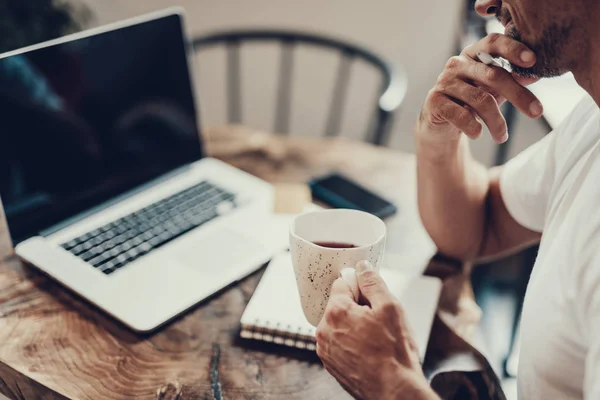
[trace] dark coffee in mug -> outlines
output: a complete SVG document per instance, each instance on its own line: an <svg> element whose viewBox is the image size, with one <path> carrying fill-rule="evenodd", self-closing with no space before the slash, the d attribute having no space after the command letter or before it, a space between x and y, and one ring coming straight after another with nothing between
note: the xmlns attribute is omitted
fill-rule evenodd
<svg viewBox="0 0 600 400"><path fill-rule="evenodd" d="M318 241L316 242L312 242L316 245L327 248L337 248L341 249L348 248L355 248L359 246L355 246L357 245L347 243L333 242Z"/></svg>

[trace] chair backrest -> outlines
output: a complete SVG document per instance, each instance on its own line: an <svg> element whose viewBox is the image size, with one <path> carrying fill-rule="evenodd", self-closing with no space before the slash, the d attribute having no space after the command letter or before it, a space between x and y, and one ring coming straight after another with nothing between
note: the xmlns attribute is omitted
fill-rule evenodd
<svg viewBox="0 0 600 400"><path fill-rule="evenodd" d="M275 115L274 132L285 134L289 132L289 127L293 86L292 78L295 48L300 44L320 46L339 52L340 59L324 132L325 136L334 136L339 134L350 75L352 62L357 58L365 61L379 71L382 78L382 85L375 109L375 113L366 140L378 145L386 143L394 112L399 108L406 94L407 88L407 80L404 72L398 69L393 69L389 63L369 50L334 39L310 34L289 31L271 30L243 30L216 33L196 38L192 42L195 52L216 45L224 45L227 49L227 107L228 123L241 123L241 80L240 47L244 42L271 41L280 42L280 55L277 97Z"/></svg>

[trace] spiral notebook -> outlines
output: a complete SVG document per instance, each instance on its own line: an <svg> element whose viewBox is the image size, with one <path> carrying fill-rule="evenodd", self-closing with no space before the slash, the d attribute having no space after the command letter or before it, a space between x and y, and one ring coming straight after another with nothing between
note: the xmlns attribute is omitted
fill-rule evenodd
<svg viewBox="0 0 600 400"><path fill-rule="evenodd" d="M274 258L268 266L241 318L240 337L247 339L258 340L315 351L315 328L304 318L289 252L285 252ZM391 291L401 302L405 310L407 318L413 330L422 361L424 357L441 290L441 281L436 278L420 276L408 276L394 270L382 268L380 272Z"/></svg>

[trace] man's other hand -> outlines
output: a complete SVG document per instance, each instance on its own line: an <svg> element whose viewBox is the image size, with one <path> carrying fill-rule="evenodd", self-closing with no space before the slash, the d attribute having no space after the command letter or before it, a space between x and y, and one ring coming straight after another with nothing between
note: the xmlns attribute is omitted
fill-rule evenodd
<svg viewBox="0 0 600 400"><path fill-rule="evenodd" d="M334 282L326 312L317 329L317 352L325 367L349 393L358 399L370 400L405 399L438 399L424 377L419 360L418 349L406 320L402 306L390 292L380 276L369 263L361 262L357 267L357 278L362 300L360 305L354 301L350 286L341 277Z"/></svg>

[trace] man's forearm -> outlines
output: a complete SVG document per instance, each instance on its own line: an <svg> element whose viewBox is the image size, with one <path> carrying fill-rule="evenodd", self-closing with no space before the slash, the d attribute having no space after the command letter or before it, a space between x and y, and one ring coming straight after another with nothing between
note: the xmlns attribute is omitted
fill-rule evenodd
<svg viewBox="0 0 600 400"><path fill-rule="evenodd" d="M415 135L417 142L418 205L423 223L439 250L444 254L464 260L470 260L476 257L485 233L485 206L489 185L488 170L472 158L469 149L467 137L463 135L459 140L436 140L439 138L430 134L417 124Z"/></svg>

